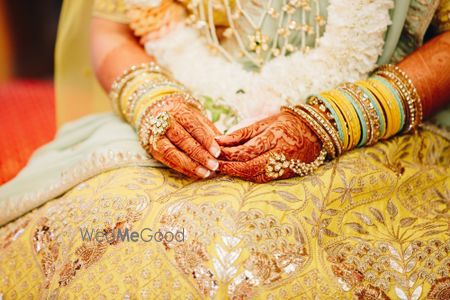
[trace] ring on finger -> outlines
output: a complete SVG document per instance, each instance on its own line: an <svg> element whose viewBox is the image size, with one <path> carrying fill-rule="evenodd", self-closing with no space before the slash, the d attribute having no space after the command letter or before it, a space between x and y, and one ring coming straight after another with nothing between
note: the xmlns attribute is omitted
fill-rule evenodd
<svg viewBox="0 0 450 300"><path fill-rule="evenodd" d="M150 143L155 150L156 148L158 139L165 134L167 130L170 126L170 114L165 111L159 113L155 116L150 116L145 119L139 131L140 140L143 147L147 148Z"/></svg>

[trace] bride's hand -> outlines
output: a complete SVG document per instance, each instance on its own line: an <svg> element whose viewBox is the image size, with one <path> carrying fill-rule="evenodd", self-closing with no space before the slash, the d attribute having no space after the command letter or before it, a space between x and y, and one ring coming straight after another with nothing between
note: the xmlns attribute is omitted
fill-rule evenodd
<svg viewBox="0 0 450 300"><path fill-rule="evenodd" d="M166 101L167 105L163 107L156 106L151 112L151 116L156 116L162 112L168 112L170 115L169 126L164 134L157 139L156 148L153 148L150 144L149 151L154 158L172 168L188 176L196 178L206 178L219 168L219 164L216 158L220 155L220 148L214 138L220 133L210 120L205 116L194 106L187 103L179 95L175 95Z"/></svg>
<svg viewBox="0 0 450 300"><path fill-rule="evenodd" d="M313 131L311 131L301 119L288 111L284 111L255 123L249 126L236 131L228 135L223 135L216 138L222 150L220 166L221 173L260 183L274 180L265 173L265 167L272 153L279 153L284 154L287 159L296 159L306 162L314 161L319 154L321 147L321 142ZM280 178L289 178L296 174L287 168L285 172Z"/></svg>

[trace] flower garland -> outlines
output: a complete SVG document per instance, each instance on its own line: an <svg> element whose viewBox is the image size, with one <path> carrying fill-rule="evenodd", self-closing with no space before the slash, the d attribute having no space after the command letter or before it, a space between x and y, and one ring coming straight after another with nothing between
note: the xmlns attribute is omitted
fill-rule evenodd
<svg viewBox="0 0 450 300"><path fill-rule="evenodd" d="M320 39L317 47L306 53L298 52L288 56L274 58L262 67L259 73L244 70L241 64L230 62L220 56L211 53L202 37L196 29L180 24L158 40L148 41L145 45L147 53L155 56L159 63L172 72L174 77L198 95L205 95L215 99L220 98L225 99L227 104L233 107L245 118L253 118L263 116L278 110L280 106L292 102L301 103L308 95L331 88L345 81L355 81L363 78L376 67L376 61L382 52L384 44L384 35L391 21L389 11L394 5L393 0L329 0L328 19L324 35Z"/></svg>

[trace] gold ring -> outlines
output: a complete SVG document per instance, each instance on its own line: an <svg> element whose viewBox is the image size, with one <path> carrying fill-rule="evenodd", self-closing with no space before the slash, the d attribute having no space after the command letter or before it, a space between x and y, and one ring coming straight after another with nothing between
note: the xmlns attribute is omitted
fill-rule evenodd
<svg viewBox="0 0 450 300"><path fill-rule="evenodd" d="M169 127L170 125L170 115L169 113L164 111L165 112L160 112L156 117L150 116L149 121L151 134L149 142L152 144L153 148L156 149L156 143L160 136L164 135Z"/></svg>

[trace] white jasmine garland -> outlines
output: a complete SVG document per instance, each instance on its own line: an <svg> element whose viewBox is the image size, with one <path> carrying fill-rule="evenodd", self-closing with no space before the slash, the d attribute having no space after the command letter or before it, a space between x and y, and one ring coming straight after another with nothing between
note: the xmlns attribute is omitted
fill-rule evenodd
<svg viewBox="0 0 450 300"><path fill-rule="evenodd" d="M212 54L202 36L194 29L181 24L159 39L146 42L146 51L155 56L159 63L171 71L176 79L184 84L198 95L206 95L213 98L222 98L245 118L254 118L276 111L289 99L295 102L304 102L308 95L329 89L345 81L354 81L365 78L376 66L376 61L382 52L384 44L384 35L391 21L389 11L394 5L393 0L329 0L328 19L324 34L320 39L317 47L307 53L297 52L289 56L279 57L273 59L263 66L259 73L244 70L241 64L230 62L221 56Z"/></svg>

